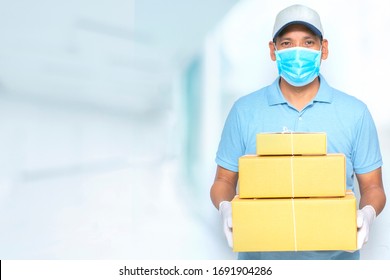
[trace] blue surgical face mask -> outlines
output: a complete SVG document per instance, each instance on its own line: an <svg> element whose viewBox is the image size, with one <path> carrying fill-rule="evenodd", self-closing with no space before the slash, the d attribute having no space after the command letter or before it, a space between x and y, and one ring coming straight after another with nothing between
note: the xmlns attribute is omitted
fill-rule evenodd
<svg viewBox="0 0 390 280"><path fill-rule="evenodd" d="M279 50L275 50L276 59L279 75L282 77L290 84L297 87L304 86L312 82L319 74L321 58L321 50L314 50L302 47L295 47L277 51Z"/></svg>

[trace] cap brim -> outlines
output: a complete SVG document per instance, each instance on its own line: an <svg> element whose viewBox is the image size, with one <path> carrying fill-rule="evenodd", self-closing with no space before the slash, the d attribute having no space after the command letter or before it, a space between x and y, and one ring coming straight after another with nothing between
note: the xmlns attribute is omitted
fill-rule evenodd
<svg viewBox="0 0 390 280"><path fill-rule="evenodd" d="M273 39L274 41L284 29L291 25L298 24L306 26L309 29L317 36L319 36L322 40L322 35L321 31L316 28L316 27L309 23L302 21L294 21L290 22L281 27L274 35Z"/></svg>

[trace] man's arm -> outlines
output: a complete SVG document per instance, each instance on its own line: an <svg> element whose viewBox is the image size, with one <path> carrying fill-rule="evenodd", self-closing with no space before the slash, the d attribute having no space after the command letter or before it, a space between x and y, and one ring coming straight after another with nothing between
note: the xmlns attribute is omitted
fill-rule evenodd
<svg viewBox="0 0 390 280"><path fill-rule="evenodd" d="M379 169L363 174L358 174L357 178L359 185L361 200L360 198L359 208L360 208L357 212L357 226L358 230L357 235L357 248L361 249L362 247L369 239L370 228L375 218L383 209L385 205L386 201L386 197L384 191L382 180L381 168L377 168Z"/></svg>
<svg viewBox="0 0 390 280"><path fill-rule="evenodd" d="M375 170L364 174L357 174L356 176L359 184L360 196L361 196L359 206L360 209L367 205L371 205L375 210L377 216L383 209L386 203L386 196L384 190L382 179L382 175L381 168Z"/></svg>
<svg viewBox="0 0 390 280"><path fill-rule="evenodd" d="M212 186L210 192L211 199L215 207L218 209L220 202L225 201L231 201L236 194L236 189L238 178L238 173L226 169L220 166L217 166L216 175Z"/></svg>

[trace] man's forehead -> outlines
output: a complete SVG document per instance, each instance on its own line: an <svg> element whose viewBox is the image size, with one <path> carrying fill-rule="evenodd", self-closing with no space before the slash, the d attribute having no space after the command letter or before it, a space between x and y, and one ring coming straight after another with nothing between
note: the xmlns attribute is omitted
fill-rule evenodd
<svg viewBox="0 0 390 280"><path fill-rule="evenodd" d="M289 37L290 34L294 32L298 32L305 33L304 36L308 38L319 38L313 31L304 25L300 24L293 24L288 26L282 30L277 38L282 38Z"/></svg>

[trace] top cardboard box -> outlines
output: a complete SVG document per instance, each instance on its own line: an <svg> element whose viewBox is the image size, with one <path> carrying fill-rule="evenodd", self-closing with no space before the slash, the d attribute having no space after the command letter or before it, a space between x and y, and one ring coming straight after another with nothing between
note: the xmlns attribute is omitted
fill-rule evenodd
<svg viewBox="0 0 390 280"><path fill-rule="evenodd" d="M327 142L326 133L322 132L310 133L260 133L256 135L256 151L257 155L325 155L327 152Z"/></svg>

